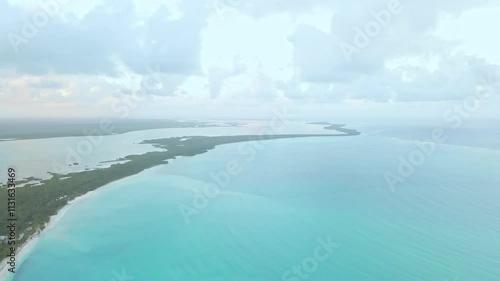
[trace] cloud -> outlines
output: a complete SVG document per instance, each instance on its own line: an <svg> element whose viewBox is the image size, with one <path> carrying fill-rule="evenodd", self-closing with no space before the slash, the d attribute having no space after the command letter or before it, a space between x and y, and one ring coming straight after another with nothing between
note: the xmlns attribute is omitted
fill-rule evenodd
<svg viewBox="0 0 500 281"><path fill-rule="evenodd" d="M395 99L399 101L431 101L462 100L476 93L478 86L483 84L492 77L499 78L499 70L498 66L492 65L481 59L460 54L452 56L443 56L436 71L430 71L424 68L412 67L405 66L396 70L400 73L404 73L408 77L406 80L400 79L394 80L390 86L397 95Z"/></svg>
<svg viewBox="0 0 500 281"><path fill-rule="evenodd" d="M457 46L458 42L442 40L428 32L434 28L441 12L458 14L471 5L471 0L456 6L450 1L436 3L428 1L417 4L406 1L402 2L402 12L389 14L386 5L391 2L379 1L379 9L366 9L365 13L352 13L349 5L338 4L337 11L332 17L330 31L326 32L314 26L303 24L299 25L289 40L294 46L294 62L298 70L297 81L289 85L285 92L288 97L301 98L300 94L315 98L331 96L331 100L337 100L339 96L352 99L363 99L381 102L394 101L434 101L459 99L473 93L478 84L478 77L487 73L498 73L498 66L472 56L460 55L450 55ZM396 69L388 69L387 64L394 60L408 60L416 56L423 57L437 56L440 61L437 71L432 71L423 66L403 65ZM309 82L309 90L299 92L297 85ZM372 24L378 25L380 31L369 33L371 29L377 31ZM352 52L346 52L347 45L356 50ZM421 25L416 24L417 19L421 19ZM385 22L379 19L386 17ZM479 1L478 5L487 1ZM419 5L426 6L423 10Z"/></svg>
<svg viewBox="0 0 500 281"><path fill-rule="evenodd" d="M30 79L28 82L27 80L27 85L32 88L39 89L57 89L67 87L67 83L63 81L58 79L44 78L38 78L34 79Z"/></svg>
<svg viewBox="0 0 500 281"><path fill-rule="evenodd" d="M137 38L128 42L121 52L121 58L131 69L137 73L145 73L147 67L155 66L163 73L190 75L200 74L201 32L205 26L208 15L207 10L195 0L187 0L182 2L181 9L184 13L180 19L170 20L171 14L170 10L165 6L161 6L146 22L143 26L139 27L137 31Z"/></svg>
<svg viewBox="0 0 500 281"><path fill-rule="evenodd" d="M9 34L21 37L16 44L4 45L0 50L0 55L3 59L0 66L15 69L18 73L35 74L45 74L49 73L64 74L100 74L115 75L116 71L112 58L118 48L126 42L129 27L133 22L131 6L126 1L98 6L80 20L76 22L69 22L58 16L50 17L51 22L44 25L37 25L33 18L36 13L44 13L41 8L25 16L19 7L11 8L19 18L25 18L20 23L7 25L17 27L8 30ZM62 11L63 6L58 9ZM116 4L112 9L112 4Z"/></svg>
<svg viewBox="0 0 500 281"><path fill-rule="evenodd" d="M93 9L82 18L69 20L59 16L51 18L51 23L39 28L30 20L24 23L21 8L2 3L2 31L23 37L23 31L30 30L35 34L31 39L16 45L20 52L16 53L10 42L3 42L0 46L0 66L13 68L20 73L35 74L55 73L60 74L81 74L119 76L117 67L121 62L134 72L144 74L148 67L158 67L161 72L188 75L199 72L199 57L201 45L200 33L205 24L206 14L193 0L184 1L182 7L185 14L179 19L170 19L169 9L162 5L144 24L139 23L132 0L109 0ZM62 11L63 6L57 10Z"/></svg>
<svg viewBox="0 0 500 281"><path fill-rule="evenodd" d="M119 96L135 95L140 92L172 103L177 97L184 103L203 100L214 104L239 103L260 104L283 98L308 105L321 103L353 105L359 102L378 103L390 105L417 102L436 103L460 100L472 94L484 76L499 76L499 66L486 59L456 51L464 42L446 40L434 31L443 18L449 21L472 9L492 5L490 0L425 0L417 1L401 0L402 11L387 15L386 11L397 0L317 0L221 1L229 4L231 12L220 17L218 8L210 4L204 5L197 0L180 0L162 5L158 2L145 4L138 0L95 0L83 11L68 12L63 5L53 8L47 24L39 27L27 41L17 41L18 53L12 46L12 33L22 37L43 8L35 5L19 4L0 0L0 34L5 34L0 39L0 98L2 102L29 103L71 103L87 105Z"/></svg>

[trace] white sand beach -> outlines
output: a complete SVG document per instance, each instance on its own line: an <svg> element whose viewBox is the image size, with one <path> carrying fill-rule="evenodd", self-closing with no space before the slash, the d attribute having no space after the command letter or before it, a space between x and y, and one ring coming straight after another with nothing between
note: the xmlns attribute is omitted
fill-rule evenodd
<svg viewBox="0 0 500 281"><path fill-rule="evenodd" d="M60 220L71 207L78 203L95 195L97 191L101 190L105 185L96 190L87 193L72 200L65 206L55 215L50 218L49 222L45 228L39 233L30 238L27 242L22 245L18 247L18 251L16 255L16 272L22 264L32 251L34 247L38 242L46 233L48 231L57 224ZM2 259L0 267L0 280L10 281L15 274L8 271L9 267L6 263L8 259Z"/></svg>

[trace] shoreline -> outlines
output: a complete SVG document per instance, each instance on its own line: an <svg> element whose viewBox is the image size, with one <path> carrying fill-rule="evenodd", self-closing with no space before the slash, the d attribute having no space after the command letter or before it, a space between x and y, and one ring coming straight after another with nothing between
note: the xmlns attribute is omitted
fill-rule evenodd
<svg viewBox="0 0 500 281"><path fill-rule="evenodd" d="M50 188L50 184L64 185L70 188L72 180L77 180L89 179L85 176L92 174L92 180L97 184L100 182L104 184L95 186L87 180L87 185L80 186L82 194L73 198L64 205L53 215L48 218L48 222L44 225L39 226L42 230L37 233L27 237L23 244L18 247L16 255L16 270L20 267L29 255L38 241L44 235L63 217L67 210L79 202L93 195L98 191L112 183L135 175L152 168L167 164L172 161L181 157L203 154L212 149L220 145L252 141L263 141L294 138L321 137L339 137L350 136L350 134L337 135L327 134L291 134L287 135L275 135L259 140L257 135L224 136L218 137L192 137L188 140L179 137L151 140L143 141L142 144L151 144L156 147L163 148L162 152L152 152L137 156L128 156L130 161L126 163L113 165L109 168L72 174L70 179L62 181L57 177L43 183L49 186L41 185L46 188ZM0 279L7 280L12 280L14 274L8 271L7 258L1 260L0 269ZM34 189L39 192L45 191L41 188ZM105 180L104 176L111 177ZM74 190L74 186L70 189Z"/></svg>
<svg viewBox="0 0 500 281"><path fill-rule="evenodd" d="M8 271L8 267L6 263L7 258L2 258L0 266L0 280L11 281L14 276L17 272L17 269L21 267L24 262L29 256L32 252L35 246L43 236L59 222L64 216L69 209L78 203L94 196L100 191L105 188L109 185L123 179L121 179L108 183L94 190L82 195L75 198L70 201L54 215L50 217L49 221L43 229L38 233L29 237L27 241L18 247L18 251L16 253L16 273L12 273Z"/></svg>

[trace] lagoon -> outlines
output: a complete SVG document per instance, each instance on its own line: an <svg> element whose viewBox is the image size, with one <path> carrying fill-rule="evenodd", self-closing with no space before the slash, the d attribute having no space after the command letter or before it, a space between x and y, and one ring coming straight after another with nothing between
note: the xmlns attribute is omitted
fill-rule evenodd
<svg viewBox="0 0 500 281"><path fill-rule="evenodd" d="M306 280L339 280L496 280L500 274L500 242L497 237L500 232L499 151L479 148L439 145L435 154L395 191L387 187L383 174L397 166L397 157L415 149L413 141L375 136L360 136L353 138L314 138L274 140L267 142L251 162L238 152L238 144L227 144L195 157L184 157L110 184L83 200L71 206L56 224L45 232L14 276L14 281L111 280L126 276L138 280ZM211 173L223 170L229 161L241 162L241 173L231 178L231 182L187 223L179 209L182 204L191 205L198 190L213 182ZM329 239L338 246L322 261L317 260L313 271L315 249Z"/></svg>

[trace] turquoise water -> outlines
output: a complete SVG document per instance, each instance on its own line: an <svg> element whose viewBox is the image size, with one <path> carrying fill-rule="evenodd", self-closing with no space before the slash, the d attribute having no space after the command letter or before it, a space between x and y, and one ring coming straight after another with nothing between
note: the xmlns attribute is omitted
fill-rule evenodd
<svg viewBox="0 0 500 281"><path fill-rule="evenodd" d="M5 171L9 167L15 167L17 172L17 179L19 180L31 177L47 179L52 177L51 173L65 174L98 168L108 167L114 163L109 162L131 155L139 155L148 152L158 150L150 145L139 144L145 140L173 137L194 136L253 135L259 134L259 129L269 127L269 121L241 121L244 126L232 127L175 128L135 131L118 135L75 137L66 137L10 141L0 141L0 170ZM324 126L316 125L308 125L303 122L294 122L290 121L289 125L277 133L283 134L304 133L332 133L323 129ZM7 180L4 175L0 175L0 184L5 183ZM33 147L44 153L32 153ZM80 164L70 166L75 162Z"/></svg>
<svg viewBox="0 0 500 281"><path fill-rule="evenodd" d="M477 281L500 280L500 150L442 145L404 182L391 191L384 177L385 171L396 171L399 163L398 156L408 156L417 146L411 141L389 138L361 136L345 138L313 138L281 140L265 142L254 158L241 153L241 144L224 145L199 156L178 159L167 165L155 168L106 186L93 196L72 206L55 226L46 232L15 275L14 281L138 280L142 281L171 280L194 281L338 280L355 281L384 280L472 280ZM212 182L211 172L224 171L229 161L235 161L241 166L241 173L231 177L227 187L186 223L180 209L181 204L191 205L197 190ZM330 247L324 247L326 241L330 241Z"/></svg>

